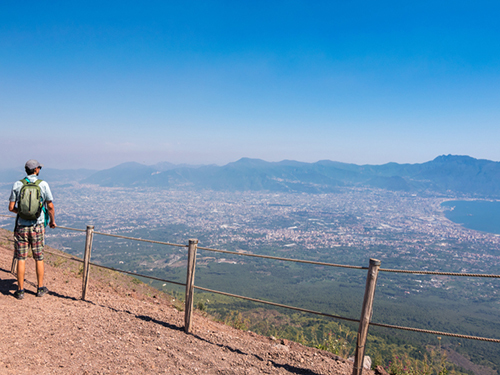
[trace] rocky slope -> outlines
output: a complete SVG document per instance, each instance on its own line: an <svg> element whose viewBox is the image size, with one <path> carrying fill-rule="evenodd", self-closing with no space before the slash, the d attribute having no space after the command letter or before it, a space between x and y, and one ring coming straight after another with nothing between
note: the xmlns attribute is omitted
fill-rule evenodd
<svg viewBox="0 0 500 375"><path fill-rule="evenodd" d="M47 255L45 283L51 293L41 298L35 297L36 284L33 259L27 259L26 294L22 301L12 297L16 286L15 278L10 272L13 251L12 232L0 230L0 374L251 374L351 374L352 366L349 362L330 353L306 347L293 342L275 340L249 332L240 331L195 313L192 335L183 332L183 313L174 307L177 302L144 284L138 284L131 278L114 272L92 269L87 301L81 301L81 285L80 264L52 255Z"/></svg>

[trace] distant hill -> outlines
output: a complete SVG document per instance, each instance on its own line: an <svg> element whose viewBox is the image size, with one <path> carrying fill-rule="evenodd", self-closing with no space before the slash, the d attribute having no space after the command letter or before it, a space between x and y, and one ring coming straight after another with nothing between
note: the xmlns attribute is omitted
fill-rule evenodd
<svg viewBox="0 0 500 375"><path fill-rule="evenodd" d="M243 158L235 162L222 166L177 166L167 163L161 163L155 166L149 166L137 163L125 163L110 169L100 171L85 178L80 182L112 187L157 187L169 189L206 189L222 191L259 191L320 193L333 192L340 187L372 187L395 191L418 192L428 192L444 194L463 194L481 197L500 197L500 162L477 159L467 156L443 155L423 164L407 164L389 163L381 165L360 165L336 162L326 160L310 163L287 160L279 162L268 162L258 159Z"/></svg>
<svg viewBox="0 0 500 375"><path fill-rule="evenodd" d="M289 160L278 162L268 162L258 159L243 158L223 166L209 165L202 166L180 165L164 162L149 166L133 162L124 163L109 169L99 171L83 169L69 170L43 169L40 177L51 182L65 183L76 182L109 187L156 187L164 189L180 189L230 191L257 191L319 193L335 192L341 187L371 187L395 191L455 195L463 195L486 198L500 198L500 163L488 160L476 159L469 156L443 155L431 161L419 164L407 164L389 163L381 165L360 165L323 160L315 163L308 163ZM0 171L0 183L11 183L24 176L22 168Z"/></svg>

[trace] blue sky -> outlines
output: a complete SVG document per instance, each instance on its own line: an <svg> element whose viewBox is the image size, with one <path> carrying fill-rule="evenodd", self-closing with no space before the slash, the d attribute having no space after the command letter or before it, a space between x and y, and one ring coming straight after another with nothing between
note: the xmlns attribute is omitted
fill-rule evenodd
<svg viewBox="0 0 500 375"><path fill-rule="evenodd" d="M325 159L361 164L402 163L422 163L442 154L459 154L500 161L500 4L495 1L428 1L412 2L390 1L147 1L50 1L1 1L0 6L0 124L2 130L0 168L23 165L28 158L36 158L47 166L59 168L107 168L129 160L150 164L162 161L196 164L223 164L245 157L275 161L291 159L309 162Z"/></svg>

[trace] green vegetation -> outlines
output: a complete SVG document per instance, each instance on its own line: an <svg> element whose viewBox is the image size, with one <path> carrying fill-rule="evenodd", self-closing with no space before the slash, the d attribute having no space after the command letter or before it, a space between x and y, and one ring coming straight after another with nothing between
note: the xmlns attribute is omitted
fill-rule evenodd
<svg viewBox="0 0 500 375"><path fill-rule="evenodd" d="M142 284L142 281L136 278L132 278L132 283L137 285Z"/></svg>
<svg viewBox="0 0 500 375"><path fill-rule="evenodd" d="M431 349L429 354L424 354L424 358L422 360L412 359L406 353L401 357L395 355L388 366L385 368L387 372L393 375L428 375L426 374L446 375L450 373L458 373L446 360L446 355L439 351Z"/></svg>

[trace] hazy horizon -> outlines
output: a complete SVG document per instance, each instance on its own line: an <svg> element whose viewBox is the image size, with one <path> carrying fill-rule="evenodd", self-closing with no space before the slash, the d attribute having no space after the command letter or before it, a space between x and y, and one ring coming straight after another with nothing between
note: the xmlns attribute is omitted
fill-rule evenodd
<svg viewBox="0 0 500 375"><path fill-rule="evenodd" d="M245 156L274 162L286 159L313 162L324 159L357 164L422 163L443 154L468 155L481 159L500 160L499 148L500 50L498 46L500 4L491 1L440 3L427 1L411 4L392 1L325 2L286 1L241 3L224 1L204 2L198 1L104 2L90 1L83 3L25 1L0 3L0 123L2 128L0 168L22 165L32 157L51 167L105 169L129 160L151 165L164 160L177 164L226 164Z"/></svg>
<svg viewBox="0 0 500 375"><path fill-rule="evenodd" d="M380 164L370 163L363 164L348 162L342 162L337 160L323 159L309 162L301 160L287 159L278 160L274 161L257 158L241 157L235 160L230 161L226 163L207 163L205 164L201 163L197 164L183 163L174 163L167 160L157 161L159 162L148 163L130 160L119 162L108 167L100 168L90 168L76 165L70 168L62 168L44 163L43 160L38 160L42 165L43 163L45 169L72 169L70 170L81 169L96 170L96 171L109 169L123 164L132 163L136 163L148 166L155 166L164 163L169 163L175 166L181 166L198 167L214 165L215 166L222 166L240 161L242 159L262 160L262 161L271 163L289 161L293 161L301 163L311 163L311 164L323 161L328 161L359 165L381 165L389 163L404 164L422 164L433 160L441 156L465 156L480 160L488 160L494 162L499 162L499 161L477 158L472 155L462 155L440 154L431 159L420 162L412 163L401 163L393 161L390 161L386 163L378 163ZM24 170L24 164L15 165L4 167L0 167L0 170L8 170L15 169Z"/></svg>

